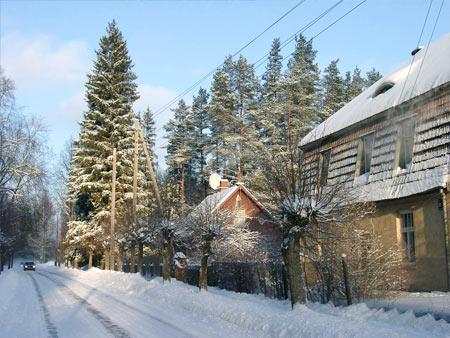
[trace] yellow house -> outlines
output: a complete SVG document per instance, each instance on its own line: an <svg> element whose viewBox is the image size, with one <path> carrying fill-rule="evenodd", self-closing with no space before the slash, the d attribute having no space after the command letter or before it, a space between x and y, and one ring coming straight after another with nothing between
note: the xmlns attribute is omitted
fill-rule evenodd
<svg viewBox="0 0 450 338"><path fill-rule="evenodd" d="M404 252L404 267L407 272L410 290L450 290L450 257L449 234L450 201L449 184L450 126L450 33L430 45L414 51L409 60L392 72L379 80L309 133L300 143L305 153L307 164L316 174L320 185L344 184L350 187L360 201L373 201L378 209L366 222L372 231L382 235L385 245L399 244Z"/></svg>

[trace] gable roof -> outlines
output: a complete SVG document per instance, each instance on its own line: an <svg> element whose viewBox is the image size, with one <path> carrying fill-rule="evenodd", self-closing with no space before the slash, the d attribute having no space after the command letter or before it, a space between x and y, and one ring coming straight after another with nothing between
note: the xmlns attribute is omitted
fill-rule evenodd
<svg viewBox="0 0 450 338"><path fill-rule="evenodd" d="M260 209L269 215L271 214L243 184L237 184L229 188L217 192L207 196L193 211L194 213L197 211L211 210L211 214L212 213L219 209L236 191L240 190L246 194Z"/></svg>
<svg viewBox="0 0 450 338"><path fill-rule="evenodd" d="M380 79L314 129L303 138L300 145L302 146L315 141L374 116L388 109L398 105L414 97L418 96L450 81L450 33L448 33L437 41L422 49L394 71ZM376 95L384 86L393 83L393 87L378 95Z"/></svg>

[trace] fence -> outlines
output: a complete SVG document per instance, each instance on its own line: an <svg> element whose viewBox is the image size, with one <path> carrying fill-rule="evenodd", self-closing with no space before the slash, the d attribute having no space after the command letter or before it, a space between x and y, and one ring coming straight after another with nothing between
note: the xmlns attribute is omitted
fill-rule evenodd
<svg viewBox="0 0 450 338"><path fill-rule="evenodd" d="M232 262L228 263L222 262L212 262L208 269L208 285L228 290L253 294L263 294L268 297L273 298L284 299L288 299L288 287L287 276L284 267L281 263L250 263ZM199 282L199 272L200 266L196 265L189 265L185 272L183 281L189 284L198 286Z"/></svg>

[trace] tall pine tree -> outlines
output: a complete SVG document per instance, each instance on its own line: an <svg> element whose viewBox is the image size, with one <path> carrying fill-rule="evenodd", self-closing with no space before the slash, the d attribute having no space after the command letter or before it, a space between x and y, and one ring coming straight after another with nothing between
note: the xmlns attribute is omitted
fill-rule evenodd
<svg viewBox="0 0 450 338"><path fill-rule="evenodd" d="M324 71L324 75L322 81L323 98L322 103L321 111L319 117L319 121L322 122L341 108L345 103L345 87L344 80L341 78L339 70L337 66L339 59L332 61Z"/></svg>
<svg viewBox="0 0 450 338"><path fill-rule="evenodd" d="M95 236L98 240L97 249L105 249L108 243L111 196L111 173L113 148L117 149L116 207L117 231L117 240L127 234L129 228L134 226L129 218L132 201L133 180L134 114L132 110L132 105L138 98L136 76L132 70L133 66L125 41L114 20L107 27L106 35L101 38L99 48L96 52L97 57L93 69L88 75L86 97L88 108L83 117L79 139L75 144L69 186L70 195L68 199L70 209L74 211L72 218L74 227L79 225L76 221L84 221L83 232L98 234L103 229L103 236ZM141 213L146 213L147 207L148 189L145 188L146 182L144 173L140 171L138 175L138 201L137 210Z"/></svg>

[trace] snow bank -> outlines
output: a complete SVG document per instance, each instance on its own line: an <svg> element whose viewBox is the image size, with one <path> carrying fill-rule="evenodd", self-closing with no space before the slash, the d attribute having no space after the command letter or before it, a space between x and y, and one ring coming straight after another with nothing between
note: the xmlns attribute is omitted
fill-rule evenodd
<svg viewBox="0 0 450 338"><path fill-rule="evenodd" d="M371 300L367 302L368 306L372 308L398 309L402 312L408 311L412 311L418 315L429 313L433 313L437 317L445 319L448 322L450 322L450 292L403 292L387 299L383 299Z"/></svg>
<svg viewBox="0 0 450 338"><path fill-rule="evenodd" d="M443 320L437 321L430 316L416 318L411 311L402 314L395 310L391 311L371 309L365 304L359 304L348 307L340 308L329 305L311 304L300 306L291 311L289 302L274 300L255 295L243 294L212 288L207 292L201 292L195 287L176 281L164 285L159 277L148 282L137 274L129 274L93 269L87 272L43 266L42 270L60 274L71 278L70 284L80 282L112 294L127 302L138 302L144 306L156 307L169 314L172 319L188 317L194 313L198 319L229 329L234 328L238 336L263 337L417 337L450 337L450 325ZM217 332L216 336L223 336L225 333ZM210 335L198 333L203 337Z"/></svg>

